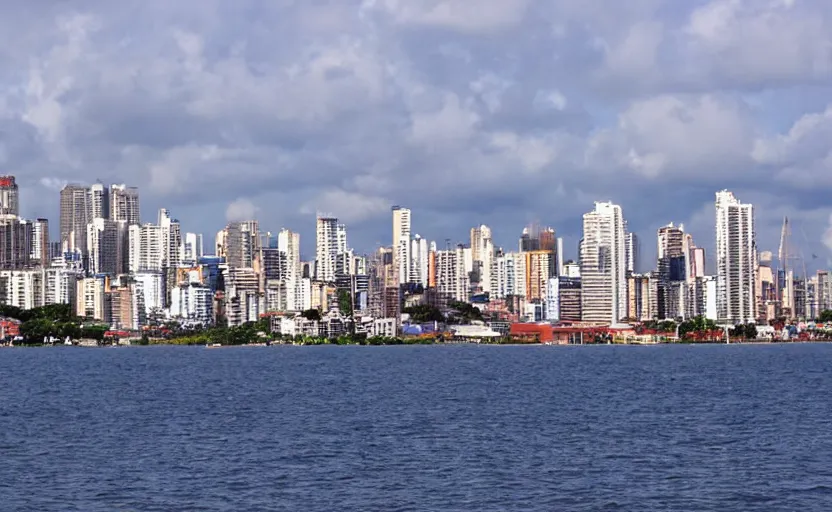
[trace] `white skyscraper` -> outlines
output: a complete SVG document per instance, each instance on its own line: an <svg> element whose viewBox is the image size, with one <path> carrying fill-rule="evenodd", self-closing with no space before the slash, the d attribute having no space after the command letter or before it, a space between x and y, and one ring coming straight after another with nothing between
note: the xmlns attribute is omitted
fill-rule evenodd
<svg viewBox="0 0 832 512"><path fill-rule="evenodd" d="M627 232L626 234L625 245L626 271L629 273L636 273L639 266L640 250L640 242L638 237L635 233Z"/></svg>
<svg viewBox="0 0 832 512"><path fill-rule="evenodd" d="M583 239L580 249L580 259L582 282L582 320L586 321L613 324L619 323L627 314L627 291L625 249L625 224L620 206L607 202L595 202L595 209L583 215Z"/></svg>
<svg viewBox="0 0 832 512"><path fill-rule="evenodd" d="M509 296L526 297L526 257L525 253L513 252L509 252L495 257L495 263L493 267L495 275L493 281L495 284L491 298L504 299Z"/></svg>
<svg viewBox="0 0 832 512"><path fill-rule="evenodd" d="M410 269L411 259L411 210L397 206L393 206L392 210L393 224L393 237L392 242L394 267L398 274L400 283L406 283L411 275Z"/></svg>
<svg viewBox="0 0 832 512"><path fill-rule="evenodd" d="M492 288L492 268L494 261L494 248L491 229L487 225L482 225L471 229L471 248L472 266L478 278L478 282L482 293L493 293Z"/></svg>
<svg viewBox="0 0 832 512"><path fill-rule="evenodd" d="M164 306L165 301L164 278L162 272L146 271L142 271L135 274L136 287L135 292L140 296L137 302L144 306L146 315L151 317L154 312L160 311Z"/></svg>
<svg viewBox="0 0 832 512"><path fill-rule="evenodd" d="M469 300L469 282L468 273L465 268L465 250L464 246L460 245L453 249L445 250L436 252L436 278L438 291L446 297L454 300L466 302Z"/></svg>
<svg viewBox="0 0 832 512"><path fill-rule="evenodd" d="M417 233L411 242L411 255L410 276L409 281L413 283L420 284L424 286L428 286L428 276L429 256L427 240L423 239Z"/></svg>
<svg viewBox="0 0 832 512"><path fill-rule="evenodd" d="M756 250L753 205L741 203L731 192L724 190L716 193L716 243L717 265L717 313L719 320L737 324L755 322L755 284Z"/></svg>
<svg viewBox="0 0 832 512"><path fill-rule="evenodd" d="M88 188L87 215L88 222L98 218L109 219L110 214L109 197L109 192L107 187L100 183L96 183Z"/></svg>
<svg viewBox="0 0 832 512"><path fill-rule="evenodd" d="M162 251L166 268L177 268L180 263L181 229L179 221L170 217L168 209L160 209L158 217L158 224L161 230L162 244Z"/></svg>
<svg viewBox="0 0 832 512"><path fill-rule="evenodd" d="M338 222L336 218L332 217L323 217L319 216L317 219L316 240L315 278L320 281L335 282L336 267L338 250Z"/></svg>
<svg viewBox="0 0 832 512"><path fill-rule="evenodd" d="M203 237L201 234L191 233L186 233L183 237L181 252L181 261L194 263L203 257Z"/></svg>

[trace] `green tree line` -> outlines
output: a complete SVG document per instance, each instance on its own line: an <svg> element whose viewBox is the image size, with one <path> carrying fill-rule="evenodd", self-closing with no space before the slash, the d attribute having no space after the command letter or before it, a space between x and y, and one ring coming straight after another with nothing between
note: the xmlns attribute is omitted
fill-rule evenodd
<svg viewBox="0 0 832 512"><path fill-rule="evenodd" d="M14 319L20 321L20 335L24 338L24 342L34 344L41 343L45 337L64 338L68 336L72 339L88 338L100 341L104 339L104 334L108 330L108 326L98 323L91 319L77 316L71 306L67 304L53 304L27 310L7 305L0 305L0 316Z"/></svg>

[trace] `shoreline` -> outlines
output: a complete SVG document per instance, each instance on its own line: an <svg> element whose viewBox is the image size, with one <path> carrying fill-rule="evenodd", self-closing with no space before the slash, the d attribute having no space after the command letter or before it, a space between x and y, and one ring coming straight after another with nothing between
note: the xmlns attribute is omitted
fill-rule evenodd
<svg viewBox="0 0 832 512"><path fill-rule="evenodd" d="M472 342L444 343L362 344L313 343L309 344L281 343L267 344L263 343L218 345L202 344L157 343L143 344L114 344L92 345L36 344L0 345L0 349L7 348L120 348L143 347L170 347L174 346L187 347L211 348L300 347L391 347L418 346L463 346L467 345L476 346L505 347L549 347L608 346L632 347L643 346L724 346L747 345L795 345L818 344L832 344L832 340L769 341L765 340L751 340L727 343L723 342L678 342L656 343L611 343L607 344L599 343L574 344L538 343L478 343Z"/></svg>

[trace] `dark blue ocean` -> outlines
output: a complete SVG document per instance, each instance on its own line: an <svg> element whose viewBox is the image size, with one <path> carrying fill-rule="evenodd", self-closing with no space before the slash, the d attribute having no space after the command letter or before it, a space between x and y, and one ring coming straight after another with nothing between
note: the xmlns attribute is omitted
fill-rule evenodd
<svg viewBox="0 0 832 512"><path fill-rule="evenodd" d="M0 349L0 510L7 511L541 511L827 511L832 510L832 345L512 347L480 346L348 347L249 347L217 349L170 347Z"/></svg>

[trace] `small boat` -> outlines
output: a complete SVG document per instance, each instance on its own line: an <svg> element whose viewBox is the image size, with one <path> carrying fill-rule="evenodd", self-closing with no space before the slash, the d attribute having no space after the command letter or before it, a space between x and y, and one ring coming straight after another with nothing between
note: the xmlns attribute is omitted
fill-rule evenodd
<svg viewBox="0 0 832 512"><path fill-rule="evenodd" d="M206 345L206 348L218 348L223 346L219 343L214 343Z"/></svg>

